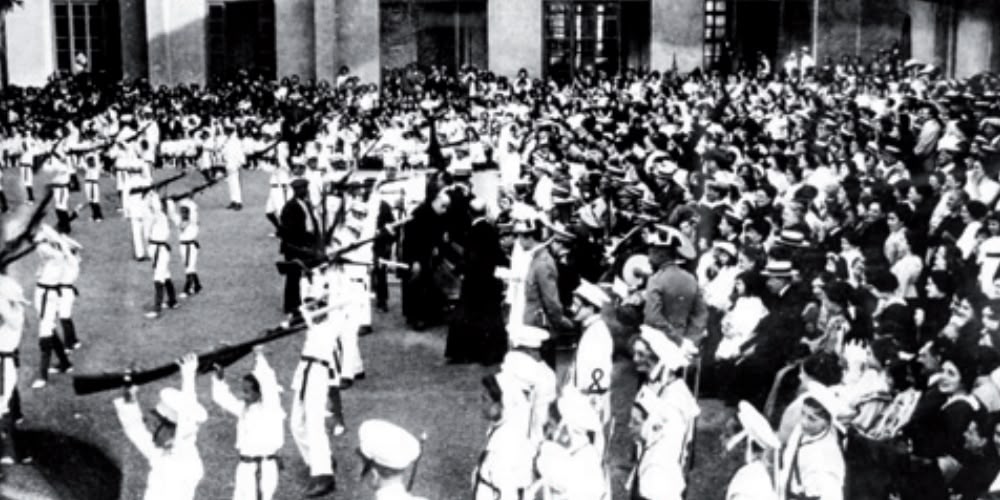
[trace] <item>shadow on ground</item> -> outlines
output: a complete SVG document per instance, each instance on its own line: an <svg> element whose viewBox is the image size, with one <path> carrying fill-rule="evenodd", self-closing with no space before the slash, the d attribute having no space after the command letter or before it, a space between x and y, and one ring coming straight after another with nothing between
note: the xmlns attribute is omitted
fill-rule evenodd
<svg viewBox="0 0 1000 500"><path fill-rule="evenodd" d="M22 450L34 459L31 465L15 466L6 468L0 489L0 500L40 500L44 499L59 500L103 500L119 498L122 476L119 466L95 446L68 436L43 430L28 430L19 434Z"/></svg>

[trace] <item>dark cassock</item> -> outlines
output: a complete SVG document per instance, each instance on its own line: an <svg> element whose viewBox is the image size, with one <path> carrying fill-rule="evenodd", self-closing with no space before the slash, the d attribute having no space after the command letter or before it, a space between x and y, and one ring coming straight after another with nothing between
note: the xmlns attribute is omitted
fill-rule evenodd
<svg viewBox="0 0 1000 500"><path fill-rule="evenodd" d="M418 330L441 321L445 301L442 291L438 288L435 278L436 268L440 263L438 256L445 234L444 214L447 209L448 198L446 194L427 200L415 209L410 220L405 224L402 243L402 260L411 267L402 273L402 309L408 325Z"/></svg>
<svg viewBox="0 0 1000 500"><path fill-rule="evenodd" d="M391 260L394 246L396 242L396 235L384 230L395 221L394 211L387 201L381 200L379 206L376 220L377 234L373 246L373 252L376 260ZM388 304L389 294L386 268L380 264L373 267L373 275L372 280L375 291L377 310L388 311Z"/></svg>
<svg viewBox="0 0 1000 500"><path fill-rule="evenodd" d="M479 216L473 222L466 241L462 280L459 302L448 331L445 356L452 363L477 362L488 365L500 362L506 351L507 341L502 312L502 282L494 276L496 267L508 265L506 256L501 248L499 230L484 216Z"/></svg>
<svg viewBox="0 0 1000 500"><path fill-rule="evenodd" d="M280 224L281 252L287 261L298 260L307 266L315 264L321 252L321 241L319 237L319 223L314 210L308 202L308 181L300 178L291 182L296 196L285 204L280 215ZM286 314L297 314L301 301L300 285L303 269L293 265L285 268L284 310Z"/></svg>

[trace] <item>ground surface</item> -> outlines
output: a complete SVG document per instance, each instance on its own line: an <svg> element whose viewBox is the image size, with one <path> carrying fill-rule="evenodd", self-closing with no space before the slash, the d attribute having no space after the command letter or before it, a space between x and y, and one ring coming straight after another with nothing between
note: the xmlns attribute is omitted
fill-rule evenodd
<svg viewBox="0 0 1000 500"><path fill-rule="evenodd" d="M131 260L127 222L114 212L117 204L109 182L105 181L105 222L76 221L72 236L85 246L76 323L85 346L72 356L78 374L121 370L133 363L138 367L157 365L188 352L249 338L281 321L280 298L282 284L274 266L279 244L263 214L267 177L255 171L243 177L245 209L239 213L223 209L228 200L223 185L199 196L202 251L199 266L205 292L155 320L144 319L143 312L152 300L151 265ZM480 377L491 369L477 366L443 366L444 328L419 333L407 331L399 314L397 287L392 289L391 312L374 316L375 334L361 339L368 377L343 395L349 432L334 441L334 454L338 461L338 490L332 498L350 499L369 498L371 494L358 480L360 464L355 454L357 425L366 418L387 418L417 434L426 431L428 438L414 491L431 499L469 499L469 475L483 443L485 427L478 404ZM73 395L68 375L54 375L48 389L30 390L38 353L33 316L28 322L22 350L21 386L31 449L38 465L6 467L0 498L110 499L107 493L93 493L115 485L114 473L100 480L82 478L71 472L94 467L100 460L83 443L104 454L121 469L121 499L139 498L145 481L146 463L120 431L111 403L117 392L80 397ZM210 402L208 377L200 377L199 397L211 416L199 434L199 447L207 470L198 492L199 499L229 499L235 462L234 439L235 421ZM721 499L734 466L733 458L720 459L716 403L706 402L706 422L699 431L697 465L691 474L689 498ZM614 441L616 498L628 498L620 493L630 453L626 424L635 382L626 361L616 363L617 432ZM286 430L285 462L276 499L300 499L308 474ZM291 337L268 346L266 351L284 386L289 386L302 339ZM12 274L31 292L36 261L32 255L11 268ZM151 409L160 387L179 383L176 378L140 388L140 403ZM21 200L21 190L13 172L5 172L4 185L12 203ZM246 359L227 371L227 379L234 383L250 366ZM178 291L183 283L182 264L175 256L172 267ZM487 189L495 182L493 173L477 174L478 188ZM180 184L194 186L199 181L192 176ZM290 392L284 392L285 408L290 408Z"/></svg>

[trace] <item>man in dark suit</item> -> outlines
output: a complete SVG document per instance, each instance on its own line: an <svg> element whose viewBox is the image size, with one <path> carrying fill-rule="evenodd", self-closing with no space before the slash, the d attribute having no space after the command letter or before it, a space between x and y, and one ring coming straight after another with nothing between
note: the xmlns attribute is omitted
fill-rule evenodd
<svg viewBox="0 0 1000 500"><path fill-rule="evenodd" d="M281 252L287 261L299 260L307 267L315 263L320 256L322 248L319 236L319 223L309 201L308 181L300 177L290 182L295 196L285 204L280 215ZM297 314L301 301L300 284L303 268L298 266L289 266L285 271L284 310L286 314Z"/></svg>

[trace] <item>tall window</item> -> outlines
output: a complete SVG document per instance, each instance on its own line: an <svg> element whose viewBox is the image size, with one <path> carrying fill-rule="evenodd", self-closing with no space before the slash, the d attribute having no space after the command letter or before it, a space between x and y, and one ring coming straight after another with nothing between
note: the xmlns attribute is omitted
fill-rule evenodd
<svg viewBox="0 0 1000 500"><path fill-rule="evenodd" d="M274 78L276 73L276 61L274 11L274 0L238 0L218 1L214 0L209 3L206 32L208 74L210 81L232 78L241 70L263 75L268 78Z"/></svg>
<svg viewBox="0 0 1000 500"><path fill-rule="evenodd" d="M599 70L611 74L618 74L627 68L644 65L648 55L650 17L648 0L546 0L543 13L544 62L547 75L560 79L571 79L581 70Z"/></svg>
<svg viewBox="0 0 1000 500"><path fill-rule="evenodd" d="M721 60L727 35L727 11L726 0L705 0L704 50L704 67L711 68L717 65Z"/></svg>
<svg viewBox="0 0 1000 500"><path fill-rule="evenodd" d="M54 0L53 8L56 60L57 71L74 73L82 71L115 74L119 73L116 37L117 31L117 2L96 0Z"/></svg>

